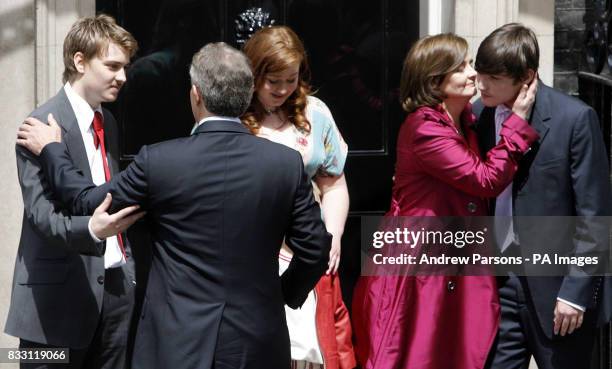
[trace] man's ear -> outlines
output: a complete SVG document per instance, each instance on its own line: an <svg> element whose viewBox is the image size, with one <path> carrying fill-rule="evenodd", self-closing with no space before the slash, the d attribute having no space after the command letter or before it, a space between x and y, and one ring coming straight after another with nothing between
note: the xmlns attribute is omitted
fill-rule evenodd
<svg viewBox="0 0 612 369"><path fill-rule="evenodd" d="M85 72L85 66L87 62L83 53L79 51L80 52L76 52L73 56L73 61L75 68L76 69L78 73L84 74Z"/></svg>
<svg viewBox="0 0 612 369"><path fill-rule="evenodd" d="M526 75L525 79L521 82L528 85L532 82L535 77L536 79L536 71L535 71L532 69L528 69Z"/></svg>
<svg viewBox="0 0 612 369"><path fill-rule="evenodd" d="M192 84L191 86L190 93L195 103L198 105L201 103L202 99L202 97L198 89L195 85Z"/></svg>

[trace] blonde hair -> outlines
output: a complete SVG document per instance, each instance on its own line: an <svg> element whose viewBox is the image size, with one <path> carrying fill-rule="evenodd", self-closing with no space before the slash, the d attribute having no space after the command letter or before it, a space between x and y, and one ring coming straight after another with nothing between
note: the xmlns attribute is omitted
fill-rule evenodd
<svg viewBox="0 0 612 369"><path fill-rule="evenodd" d="M311 127L305 113L307 102L307 97L310 92L309 75L309 68L303 44L295 33L289 28L285 26L274 26L264 28L256 32L244 45L244 52L251 62L255 83L255 92L264 82L265 76L270 73L277 73L285 70L297 63L299 67L298 86L291 96L286 100L280 108L286 115L291 123L305 132L310 132ZM248 109L241 118L253 133L257 133L261 126L260 122L264 119L265 110L260 101L256 97L256 91Z"/></svg>
<svg viewBox="0 0 612 369"><path fill-rule="evenodd" d="M400 102L405 111L411 112L422 106L435 106L441 103L445 96L439 89L441 83L446 75L458 69L464 62L468 49L468 45L465 39L450 33L424 37L417 41L409 51L404 61L400 84Z"/></svg>
<svg viewBox="0 0 612 369"><path fill-rule="evenodd" d="M136 41L130 33L116 23L114 19L107 15L101 14L94 17L85 17L78 20L74 23L64 40L63 49L64 68L63 77L63 82L73 82L78 73L74 64L74 55L78 52L83 53L85 59L89 60L96 56L102 56L111 42L116 44L128 54L130 58L134 55L138 47Z"/></svg>

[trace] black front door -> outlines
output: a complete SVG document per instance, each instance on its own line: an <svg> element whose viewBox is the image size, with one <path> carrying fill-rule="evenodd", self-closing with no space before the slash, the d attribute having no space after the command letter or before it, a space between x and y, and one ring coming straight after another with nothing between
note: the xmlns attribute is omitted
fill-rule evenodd
<svg viewBox="0 0 612 369"><path fill-rule="evenodd" d="M140 49L128 73L128 81L118 101L111 106L122 128L122 163L126 165L142 145L188 135L194 123L190 108L188 68L192 54L207 42L222 40L238 47L241 36L235 21L240 13L251 7L260 7L277 24L285 24L293 28L304 42L311 66L313 90L329 107L341 132L349 146L349 156L345 169L351 202L350 213L343 240L341 275L345 302L350 306L353 285L359 275L360 219L362 215L384 214L389 205L395 156L396 134L404 116L398 101L399 78L403 59L409 47L418 37L419 2L408 1L320 0L267 0L262 1L224 0L159 0L147 1L146 9L136 2L117 0L97 0L97 11L112 15L139 41Z"/></svg>

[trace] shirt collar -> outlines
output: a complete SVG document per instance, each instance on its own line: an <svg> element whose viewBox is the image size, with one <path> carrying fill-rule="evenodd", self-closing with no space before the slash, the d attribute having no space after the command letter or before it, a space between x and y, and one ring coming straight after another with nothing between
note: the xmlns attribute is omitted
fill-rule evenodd
<svg viewBox="0 0 612 369"><path fill-rule="evenodd" d="M212 116L203 119L196 123L193 128L191 132L192 135L200 125L208 121L220 121L218 120L225 121L230 121L242 124L242 123L240 119L235 117L219 116Z"/></svg>
<svg viewBox="0 0 612 369"><path fill-rule="evenodd" d="M102 113L101 105L94 109L86 102L84 98L79 95L71 86L68 81L64 86L64 90L77 119L80 131L84 134L88 133L91 127L93 120L95 111Z"/></svg>
<svg viewBox="0 0 612 369"><path fill-rule="evenodd" d="M504 114L505 115L511 113L512 113L512 109L508 107L504 104L501 104L496 107L496 109L495 114L498 115Z"/></svg>
<svg viewBox="0 0 612 369"><path fill-rule="evenodd" d="M512 113L512 110L509 108L504 104L501 104L496 107L495 112L495 122L496 136L498 136L501 129L502 124L505 122Z"/></svg>

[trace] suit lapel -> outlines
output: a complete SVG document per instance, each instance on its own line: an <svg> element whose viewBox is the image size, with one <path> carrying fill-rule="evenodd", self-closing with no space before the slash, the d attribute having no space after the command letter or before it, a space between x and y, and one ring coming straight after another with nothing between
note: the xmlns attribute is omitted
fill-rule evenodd
<svg viewBox="0 0 612 369"><path fill-rule="evenodd" d="M107 152L107 157L111 173L115 174L119 172L119 150L118 137L119 137L117 124L114 118L107 110L103 109L104 119L104 133Z"/></svg>
<svg viewBox="0 0 612 369"><path fill-rule="evenodd" d="M550 105L550 98L546 86L541 86L538 90L535 103L529 120L532 127L538 132L539 138L532 146L530 151L523 156L519 163L519 167L513 182L513 199L515 198L517 193L527 182L530 168L541 146L547 135L549 128L549 122L551 118Z"/></svg>
<svg viewBox="0 0 612 369"><path fill-rule="evenodd" d="M75 166L79 169L90 179L92 178L86 151L76 117L63 88L62 88L57 96L58 101L57 108L58 117L55 117L63 129L63 139L73 162Z"/></svg>
<svg viewBox="0 0 612 369"><path fill-rule="evenodd" d="M549 129L548 121L551 119L550 105L550 97L547 90L547 86L542 86L538 91L536 95L536 99L533 111L531 117L530 122L532 127L535 128L540 136L538 142L540 146L546 136Z"/></svg>

